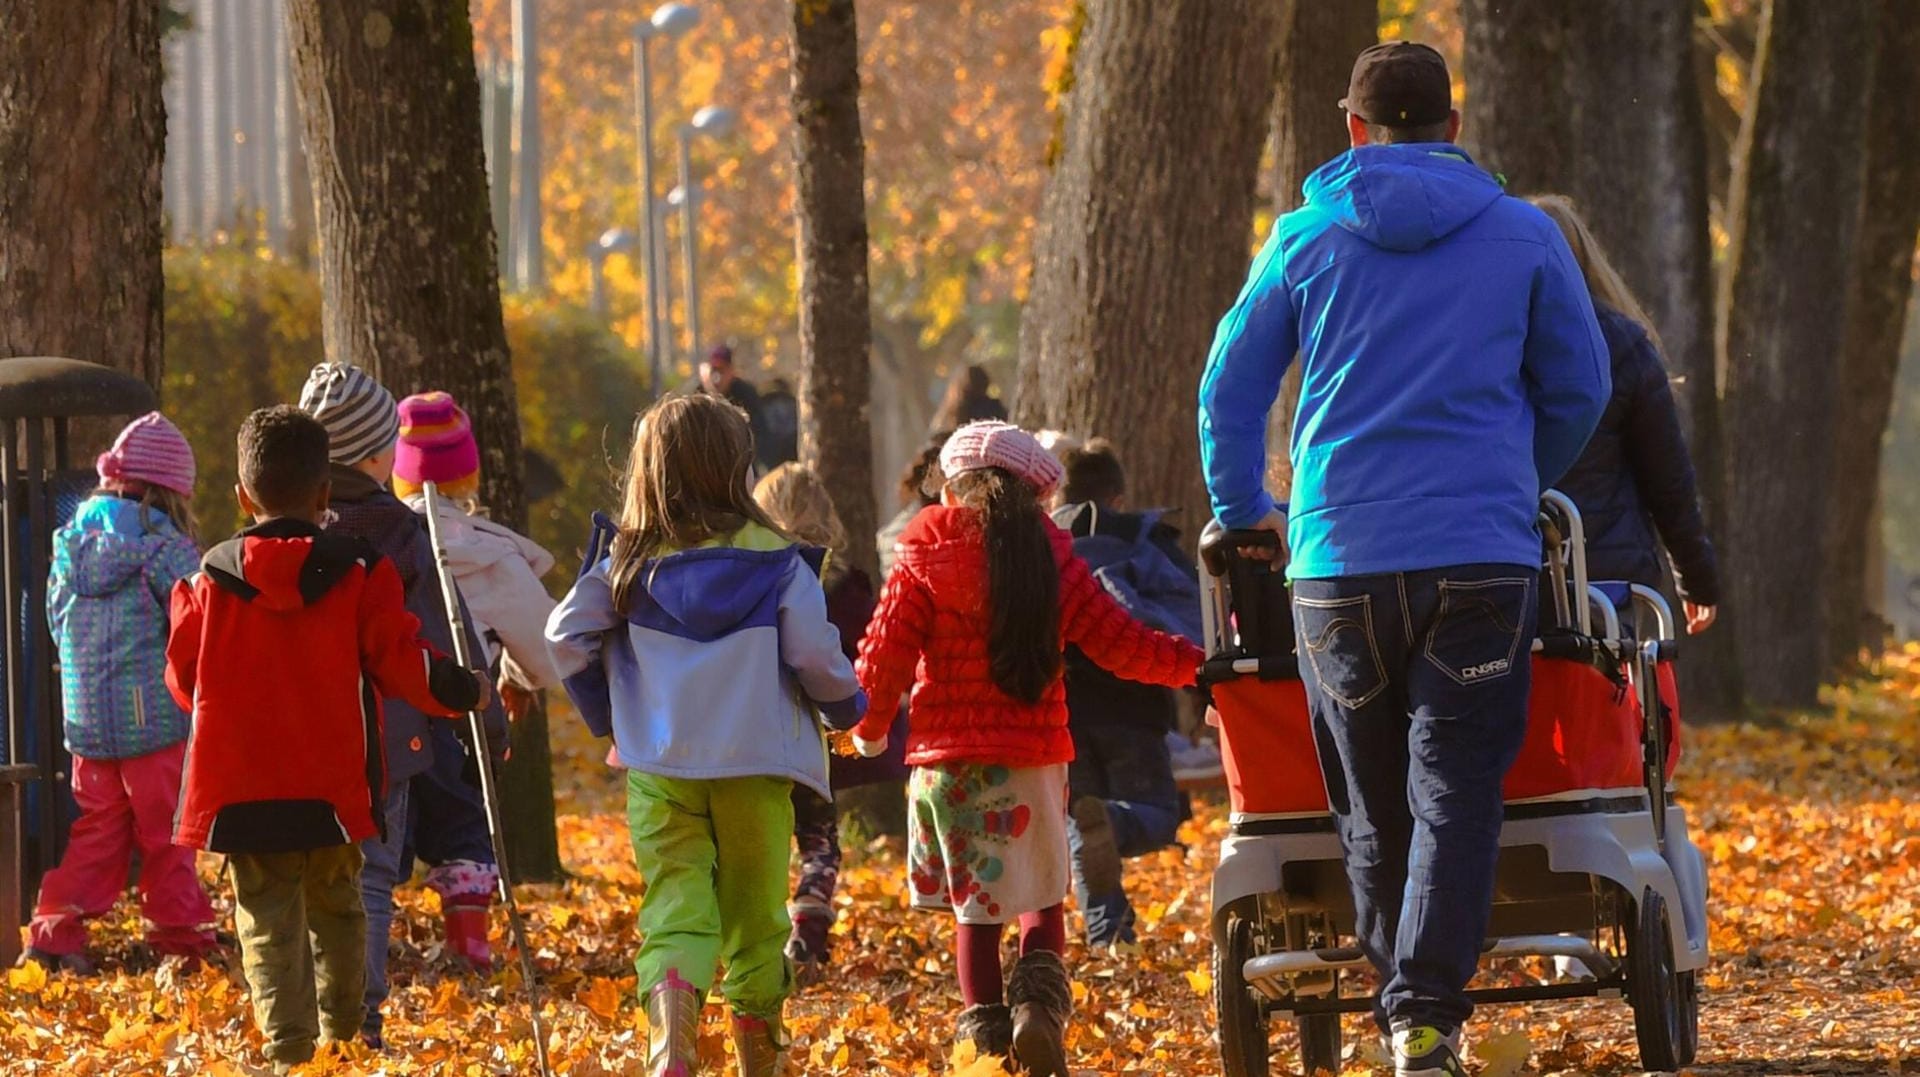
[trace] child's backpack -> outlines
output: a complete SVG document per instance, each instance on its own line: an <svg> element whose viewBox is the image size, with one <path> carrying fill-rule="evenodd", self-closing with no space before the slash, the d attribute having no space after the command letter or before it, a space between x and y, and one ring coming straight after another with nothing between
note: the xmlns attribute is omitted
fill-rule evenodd
<svg viewBox="0 0 1920 1077"><path fill-rule="evenodd" d="M1159 513L1124 514L1110 511L1104 515L1138 521L1138 532L1130 539L1100 528L1102 511L1092 503L1063 507L1054 515L1057 523L1074 535L1073 550L1088 565L1095 579L1122 608L1146 626L1199 643L1202 637L1198 578L1176 564L1152 541L1152 532L1159 519Z"/></svg>

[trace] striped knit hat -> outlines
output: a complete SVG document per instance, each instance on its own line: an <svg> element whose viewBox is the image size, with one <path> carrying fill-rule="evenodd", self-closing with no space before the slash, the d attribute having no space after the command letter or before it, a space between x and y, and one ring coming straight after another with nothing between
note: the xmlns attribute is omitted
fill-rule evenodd
<svg viewBox="0 0 1920 1077"><path fill-rule="evenodd" d="M952 479L966 472L987 468L1000 468L1025 481L1043 498L1060 483L1064 469L1058 459L1046 450L1034 436L1016 426L995 419L966 424L952 434L942 448L940 462L945 478Z"/></svg>
<svg viewBox="0 0 1920 1077"><path fill-rule="evenodd" d="M479 455L468 416L446 392L435 391L407 397L399 403L400 431L392 480L395 492L403 498L417 492L425 482L434 481L442 494L455 498L469 498L477 495L480 466Z"/></svg>
<svg viewBox="0 0 1920 1077"><path fill-rule="evenodd" d="M122 430L109 450L97 458L96 469L103 484L138 482L168 490L190 497L193 492L196 470L192 449L177 427L156 410L135 420Z"/></svg>
<svg viewBox="0 0 1920 1077"><path fill-rule="evenodd" d="M299 407L317 419L329 433L329 460L344 465L353 465L383 453L394 445L401 424L393 396L368 373L347 363L323 363L313 368L300 396Z"/></svg>

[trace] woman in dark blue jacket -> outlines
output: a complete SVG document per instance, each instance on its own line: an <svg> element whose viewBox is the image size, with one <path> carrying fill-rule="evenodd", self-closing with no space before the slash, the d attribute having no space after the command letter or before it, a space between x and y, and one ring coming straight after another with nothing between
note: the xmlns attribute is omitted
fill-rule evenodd
<svg viewBox="0 0 1920 1077"><path fill-rule="evenodd" d="M1656 335L1645 315L1569 199L1550 194L1531 200L1558 224L1583 271L1610 355L1613 388L1610 402L1583 453L1557 487L1573 499L1584 519L1590 579L1630 581L1661 589L1663 572L1658 547L1664 544L1685 611L1688 633L1699 633L1713 622L1720 592L1717 563L1699 504L1693 469Z"/></svg>

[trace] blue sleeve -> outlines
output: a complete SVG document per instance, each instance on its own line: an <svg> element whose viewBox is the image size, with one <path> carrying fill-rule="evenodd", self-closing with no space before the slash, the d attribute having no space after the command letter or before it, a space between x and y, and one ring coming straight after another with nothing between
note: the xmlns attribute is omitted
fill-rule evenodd
<svg viewBox="0 0 1920 1077"><path fill-rule="evenodd" d="M1557 483L1578 459L1610 400L1611 384L1608 349L1596 319L1585 279L1557 227L1547 226L1546 253L1532 296L1522 372L1534 418L1534 463L1542 491Z"/></svg>
<svg viewBox="0 0 1920 1077"><path fill-rule="evenodd" d="M1202 466L1214 514L1229 528L1252 527L1276 507L1264 485L1267 468L1267 420L1285 372L1299 348L1297 322L1286 282L1279 227L1277 223L1234 305L1219 324L1200 387L1199 430Z"/></svg>
<svg viewBox="0 0 1920 1077"><path fill-rule="evenodd" d="M608 563L602 560L581 577L548 617L546 636L549 652L569 696L586 725L595 736L610 736L613 726L611 691L602 653L605 634L620 625L623 620L613 606L607 573Z"/></svg>
<svg viewBox="0 0 1920 1077"><path fill-rule="evenodd" d="M786 578L779 599L778 628L781 662L794 676L801 690L817 707L825 724L838 731L852 728L864 716L867 706L852 664L841 645L839 632L828 618L824 592L818 577L802 568L797 558L793 569Z"/></svg>

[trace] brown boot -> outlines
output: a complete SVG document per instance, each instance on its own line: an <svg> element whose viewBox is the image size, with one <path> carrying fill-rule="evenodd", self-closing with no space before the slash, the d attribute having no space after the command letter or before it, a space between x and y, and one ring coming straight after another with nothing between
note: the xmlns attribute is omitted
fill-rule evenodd
<svg viewBox="0 0 1920 1077"><path fill-rule="evenodd" d="M966 1007L956 1022L955 1041L972 1041L977 1057L992 1055L1009 1060L1011 1053L1012 1031L1012 1018L1010 1008L1003 1004L983 1004Z"/></svg>
<svg viewBox="0 0 1920 1077"><path fill-rule="evenodd" d="M1071 983L1060 956L1049 951L1035 951L1022 956L1014 966L1008 986L1008 998L1012 1012L1012 1057L1022 1070L1033 1077L1068 1077L1064 1039L1066 1023L1072 1011Z"/></svg>
<svg viewBox="0 0 1920 1077"><path fill-rule="evenodd" d="M781 1077L785 1074L784 1055L786 1040L783 1030L775 1023L759 1017L735 1014L732 1019L731 1026L740 1077Z"/></svg>
<svg viewBox="0 0 1920 1077"><path fill-rule="evenodd" d="M677 971L670 971L666 979L651 990L646 1001L649 1042L647 1070L649 1077L691 1077L699 1071L697 1051L698 1031L702 1000L699 990L679 977Z"/></svg>

